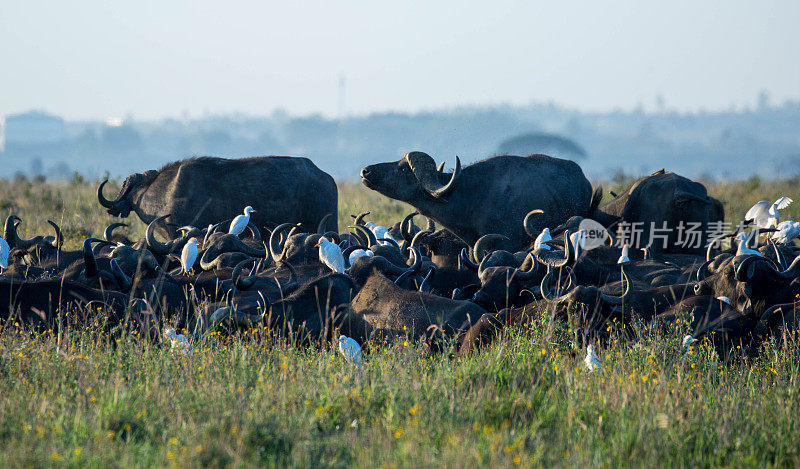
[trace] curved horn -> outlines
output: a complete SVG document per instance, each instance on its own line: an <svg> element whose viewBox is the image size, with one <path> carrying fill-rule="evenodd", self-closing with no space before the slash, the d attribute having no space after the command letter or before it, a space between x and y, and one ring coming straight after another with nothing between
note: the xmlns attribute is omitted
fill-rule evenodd
<svg viewBox="0 0 800 469"><path fill-rule="evenodd" d="M238 263L234 268L232 272L231 279L236 289L243 291L248 290L254 284L255 280L253 279L252 270L250 274L245 278L241 278L241 273L244 267L250 263L254 263L256 259L251 257L250 259L246 259Z"/></svg>
<svg viewBox="0 0 800 469"><path fill-rule="evenodd" d="M327 223L330 218L335 214L331 213L327 213L322 219L319 223L317 229L317 234L323 235L326 233L327 229Z"/></svg>
<svg viewBox="0 0 800 469"><path fill-rule="evenodd" d="M409 247L417 247L419 246L422 239L427 236L434 233L433 232L432 230L425 229L427 230L420 230L412 239L411 243Z"/></svg>
<svg viewBox="0 0 800 469"><path fill-rule="evenodd" d="M698 269L696 273L696 277L698 281L702 281L708 277L708 266L714 261L712 260L708 260L702 264L701 265Z"/></svg>
<svg viewBox="0 0 800 469"><path fill-rule="evenodd" d="M363 225L356 224L354 225L349 225L348 228L352 228L356 231L361 235L364 236L367 241L367 243L370 248L378 244L374 233L369 229Z"/></svg>
<svg viewBox="0 0 800 469"><path fill-rule="evenodd" d="M353 218L355 218L354 224L359 225L364 225L364 220L363 222L364 217L370 214L372 212L368 211L366 211L361 213L357 216Z"/></svg>
<svg viewBox="0 0 800 469"><path fill-rule="evenodd" d="M401 236L406 242L410 242L414 239L411 233L410 233L413 222L413 218L420 213L418 211L414 211L403 218L400 225Z"/></svg>
<svg viewBox="0 0 800 469"><path fill-rule="evenodd" d="M110 261L111 272L120 287L121 291L126 292L130 291L131 285L131 281L123 271L120 266L116 258L112 258Z"/></svg>
<svg viewBox="0 0 800 469"><path fill-rule="evenodd" d="M105 230L104 231L104 239L107 241L112 241L114 228L115 229L119 227L127 227L128 225L129 224L118 222L117 223L113 223L107 226Z"/></svg>
<svg viewBox="0 0 800 469"><path fill-rule="evenodd" d="M435 221L431 218L429 217L425 217L427 218L427 222L426 229L431 231L434 232L436 231L436 225Z"/></svg>
<svg viewBox="0 0 800 469"><path fill-rule="evenodd" d="M106 178L98 187L97 190L97 197L99 202L104 208L109 209L114 208L115 204L118 203L121 198L125 194L119 195L121 196L113 201L110 201L104 197L103 192L103 188L108 181Z"/></svg>
<svg viewBox="0 0 800 469"><path fill-rule="evenodd" d="M552 283L553 277L553 271L549 270L543 278L540 285L540 292L544 299L548 301L553 301L556 297L552 293L549 287L549 284Z"/></svg>
<svg viewBox="0 0 800 469"><path fill-rule="evenodd" d="M624 292L622 296L618 297L610 295L603 293L600 294L602 300L607 303L613 305L619 305L624 303L622 302L628 301L633 293L630 282L627 276L623 270L622 275L622 280L626 287Z"/></svg>
<svg viewBox="0 0 800 469"><path fill-rule="evenodd" d="M98 272L97 263L92 251L92 242L102 242L102 240L95 238L88 238L84 240L82 251L83 249L84 267L85 273L87 277L93 277L97 276Z"/></svg>
<svg viewBox="0 0 800 469"><path fill-rule="evenodd" d="M443 172L445 166L445 162L443 161L438 165L437 170L437 172L441 173L442 172Z"/></svg>
<svg viewBox="0 0 800 469"><path fill-rule="evenodd" d="M468 253L467 248L462 248L459 254L459 266L466 266L470 270L477 273L479 269L479 265L472 261L469 257Z"/></svg>
<svg viewBox="0 0 800 469"><path fill-rule="evenodd" d="M449 195L455 188L460 178L462 170L460 160L456 155L455 168L450 179L444 186L439 182L439 176L441 173L436 170L435 163L430 155L422 152L409 152L404 157L423 189L432 196L439 199L443 199Z"/></svg>
<svg viewBox="0 0 800 469"><path fill-rule="evenodd" d="M50 243L50 245L57 250L62 248L63 242L63 236L60 227L54 222L48 219L47 223L51 225L55 231L55 235L54 239Z"/></svg>
<svg viewBox="0 0 800 469"><path fill-rule="evenodd" d="M538 263L532 253L528 253L523 263L520 267L516 269L513 275L516 278L523 281L531 279L536 273L538 269ZM523 268L527 263L531 263L527 270L523 270Z"/></svg>
<svg viewBox="0 0 800 469"><path fill-rule="evenodd" d="M22 249L27 249L36 243L34 238L27 240L19 238L17 230L20 223L21 223L22 219L12 213L6 220L5 229L6 239L10 247L16 247Z"/></svg>
<svg viewBox="0 0 800 469"><path fill-rule="evenodd" d="M172 248L169 245L162 243L156 239L154 233L155 225L164 220L171 215L167 214L159 217L150 222L146 230L146 234L145 238L148 249L157 254L164 255L170 253Z"/></svg>
<svg viewBox="0 0 800 469"><path fill-rule="evenodd" d="M255 240L257 241L261 241L262 239L260 231L257 227L256 225L249 221L247 227L251 233L251 237Z"/></svg>
<svg viewBox="0 0 800 469"><path fill-rule="evenodd" d="M534 209L527 213L523 221L523 226L525 231L530 238L535 239L538 235L535 228L532 224L532 219L534 215L544 214L544 211L540 209Z"/></svg>
<svg viewBox="0 0 800 469"><path fill-rule="evenodd" d="M398 285L402 283L405 279L414 274L418 271L422 263L422 257L416 247L412 248L407 248L410 250L414 260L413 264L402 272L398 278L393 282ZM394 265L390 262L387 262L391 265Z"/></svg>
<svg viewBox="0 0 800 469"><path fill-rule="evenodd" d="M271 234L269 240L269 250L270 254L275 262L283 262L283 254L282 249L279 244L276 244L276 242L280 237L281 232L290 227L295 227L298 225L294 223L283 223L274 229Z"/></svg>
<svg viewBox="0 0 800 469"><path fill-rule="evenodd" d="M480 263L489 251L487 247L497 240L503 240L510 241L508 237L504 235L495 233L490 233L479 238L475 243L472 249L472 258L475 262Z"/></svg>
<svg viewBox="0 0 800 469"><path fill-rule="evenodd" d="M432 279L435 275L436 271L436 267L432 267L422 281L419 286L418 291L426 293L431 293L431 283Z"/></svg>

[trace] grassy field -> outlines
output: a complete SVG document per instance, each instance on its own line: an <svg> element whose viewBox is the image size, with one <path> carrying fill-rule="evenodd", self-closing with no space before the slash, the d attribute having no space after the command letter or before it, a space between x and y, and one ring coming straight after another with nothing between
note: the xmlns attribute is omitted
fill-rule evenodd
<svg viewBox="0 0 800 469"><path fill-rule="evenodd" d="M596 374L583 371L583 352L572 350L571 334L541 311L532 325L510 331L490 348L463 359L427 354L420 344L408 343L370 350L360 370L352 368L333 348L296 349L260 331L232 338L210 336L195 345L195 353L186 357L129 337L110 338L91 328L35 336L8 322L0 332L0 466L86 465L95 466L392 466L635 465L658 466L800 466L800 399L800 339L792 335L780 343L767 344L752 358L736 356L724 362L704 344L684 356L679 344L686 330L679 324L669 336L646 337L635 345L618 340L598 351L604 366ZM110 220L94 199L95 182L76 181L52 183L23 180L0 182L0 214L18 213L24 220L20 232L28 236L47 233L47 217L61 224L70 246L76 246L84 236L100 234ZM726 220L736 220L755 201L793 195L798 181L747 181L709 184L710 191L727 205ZM371 210L376 223L396 222L409 208L380 197L353 183L340 184L340 228L358 211ZM800 203L780 213L788 219L799 216ZM136 220L129 230L134 237L143 234L144 226Z"/></svg>

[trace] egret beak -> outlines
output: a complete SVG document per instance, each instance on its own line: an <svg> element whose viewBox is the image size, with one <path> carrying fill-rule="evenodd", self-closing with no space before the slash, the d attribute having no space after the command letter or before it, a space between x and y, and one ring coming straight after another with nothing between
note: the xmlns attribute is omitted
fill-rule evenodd
<svg viewBox="0 0 800 469"><path fill-rule="evenodd" d="M317 248L319 247L319 243L317 243L317 245L316 243L314 247L318 247Z"/></svg>

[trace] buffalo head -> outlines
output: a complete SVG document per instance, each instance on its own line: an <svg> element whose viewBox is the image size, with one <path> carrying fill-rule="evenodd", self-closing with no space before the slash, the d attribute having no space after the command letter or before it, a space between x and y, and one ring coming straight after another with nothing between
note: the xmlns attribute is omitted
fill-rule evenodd
<svg viewBox="0 0 800 469"><path fill-rule="evenodd" d="M455 169L451 175L447 175L437 168L433 158L425 153L416 151L405 154L402 159L396 162L381 163L368 166L361 170L362 183L369 188L377 191L391 198L406 201L413 201L427 198L442 201L446 201L451 192L456 188L461 174L461 162L456 156Z"/></svg>

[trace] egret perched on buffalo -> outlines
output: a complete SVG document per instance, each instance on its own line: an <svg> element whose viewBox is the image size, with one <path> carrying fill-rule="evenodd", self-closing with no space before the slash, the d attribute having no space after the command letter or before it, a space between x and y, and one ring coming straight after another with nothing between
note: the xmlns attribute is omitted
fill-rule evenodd
<svg viewBox="0 0 800 469"><path fill-rule="evenodd" d="M250 206L246 206L243 214L236 217L231 222L229 230L229 234L239 235L244 231L250 221L250 214L257 212Z"/></svg>
<svg viewBox="0 0 800 469"><path fill-rule="evenodd" d="M549 228L545 227L541 233L537 237L534 242L534 251L535 251L541 248L543 249L550 250L551 248L547 243L553 240L552 239Z"/></svg>
<svg viewBox="0 0 800 469"><path fill-rule="evenodd" d="M330 241L326 237L321 237L315 247L319 247L319 261L326 265L333 271L339 273L345 273L345 262L341 248L336 244Z"/></svg>
<svg viewBox="0 0 800 469"><path fill-rule="evenodd" d="M194 265L198 256L198 241L195 237L191 237L187 242L185 246L183 247L181 255L181 259L182 271L187 274Z"/></svg>
<svg viewBox="0 0 800 469"><path fill-rule="evenodd" d="M8 243L0 236L0 268L4 269L8 267L8 264L10 252L10 247Z"/></svg>
<svg viewBox="0 0 800 469"><path fill-rule="evenodd" d="M780 218L778 210L784 209L794 201L791 198L784 196L772 203L768 200L763 200L757 203L750 208L745 215L745 221L752 221L760 228L777 228Z"/></svg>

